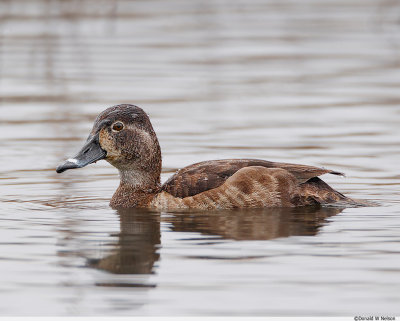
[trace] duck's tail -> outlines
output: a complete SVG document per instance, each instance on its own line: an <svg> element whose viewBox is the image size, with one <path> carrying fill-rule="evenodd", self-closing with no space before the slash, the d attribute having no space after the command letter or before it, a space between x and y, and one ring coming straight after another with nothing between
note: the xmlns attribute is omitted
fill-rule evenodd
<svg viewBox="0 0 400 321"><path fill-rule="evenodd" d="M338 207L355 207L372 206L376 206L378 205L367 201L354 199L350 198L335 190L322 180L318 176L310 179L304 183L300 184L300 191L303 201L308 205L316 205L318 204L323 206Z"/></svg>

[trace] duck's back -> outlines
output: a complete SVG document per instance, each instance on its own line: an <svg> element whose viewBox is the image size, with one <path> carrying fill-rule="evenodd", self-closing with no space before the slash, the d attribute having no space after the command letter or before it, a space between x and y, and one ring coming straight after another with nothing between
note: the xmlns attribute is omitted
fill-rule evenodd
<svg viewBox="0 0 400 321"><path fill-rule="evenodd" d="M312 166L272 162L255 159L227 159L202 162L188 166L178 171L162 186L160 195L155 201L157 207L200 208L204 209L223 208L272 207L286 207L352 201L335 190L318 178L319 175L326 174L343 175L342 173Z"/></svg>

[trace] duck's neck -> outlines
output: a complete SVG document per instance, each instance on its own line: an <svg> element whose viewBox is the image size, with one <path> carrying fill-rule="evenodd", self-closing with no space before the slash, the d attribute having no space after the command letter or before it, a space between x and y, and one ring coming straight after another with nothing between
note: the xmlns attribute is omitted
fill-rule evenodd
<svg viewBox="0 0 400 321"><path fill-rule="evenodd" d="M120 178L120 184L128 186L134 190L144 190L153 189L159 186L160 182L160 175L154 175L154 173L150 173L142 170L132 169L128 170L119 170Z"/></svg>
<svg viewBox="0 0 400 321"><path fill-rule="evenodd" d="M160 177L158 174L157 178L154 174L139 170L119 170L120 176L120 184L113 196L110 203L111 207L117 208L118 207L146 207L151 200L160 190Z"/></svg>

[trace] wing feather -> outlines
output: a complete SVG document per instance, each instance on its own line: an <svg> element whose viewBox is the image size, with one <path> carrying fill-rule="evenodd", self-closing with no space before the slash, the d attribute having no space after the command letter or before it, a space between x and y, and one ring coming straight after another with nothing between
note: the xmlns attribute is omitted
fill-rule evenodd
<svg viewBox="0 0 400 321"><path fill-rule="evenodd" d="M240 169L249 166L261 166L269 168L281 168L286 170L295 176L299 184L303 183L312 178L325 174L343 175L342 173L322 168L312 166L284 163L272 162L264 160L252 159L228 159L224 160L214 160L197 163L183 168L178 171L164 183L161 189L176 197L182 198L195 195L200 193L220 186L230 177Z"/></svg>

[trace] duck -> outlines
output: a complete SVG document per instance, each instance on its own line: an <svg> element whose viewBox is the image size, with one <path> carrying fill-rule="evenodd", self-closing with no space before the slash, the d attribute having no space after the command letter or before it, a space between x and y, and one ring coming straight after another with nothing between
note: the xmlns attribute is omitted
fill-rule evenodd
<svg viewBox="0 0 400 321"><path fill-rule="evenodd" d="M313 166L276 162L259 159L225 159L204 161L190 165L179 170L162 185L160 180L162 166L161 149L155 132L148 116L142 108L131 104L120 104L108 108L99 114L87 139L80 151L73 157L66 160L55 169L58 174L70 169L80 168L104 159L119 170L120 183L110 202L111 208L143 208L159 210L206 210L256 208L275 208L309 206L357 206L361 203L346 196L332 188L319 177L324 174L344 176L341 172Z"/></svg>

